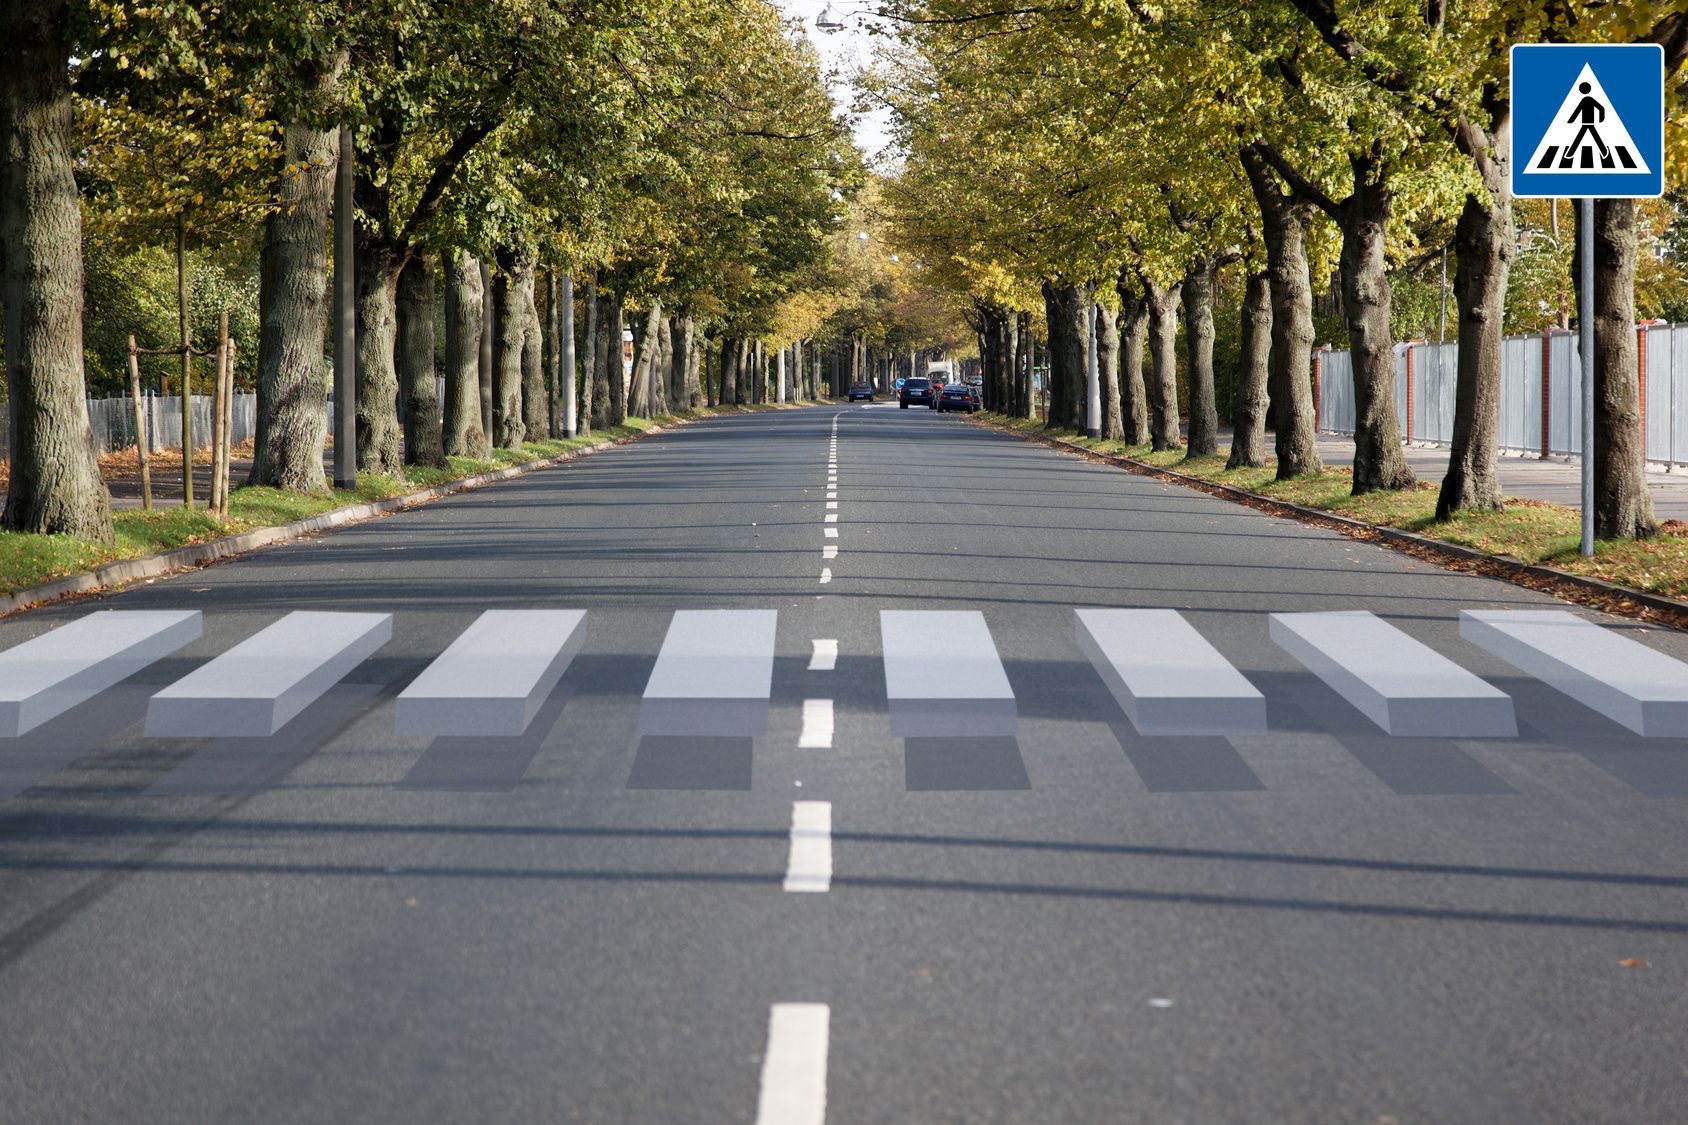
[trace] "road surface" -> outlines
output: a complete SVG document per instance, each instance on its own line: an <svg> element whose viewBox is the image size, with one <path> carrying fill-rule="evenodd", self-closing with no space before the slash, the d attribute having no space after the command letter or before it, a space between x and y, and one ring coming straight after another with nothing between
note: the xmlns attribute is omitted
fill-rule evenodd
<svg viewBox="0 0 1688 1125"><path fill-rule="evenodd" d="M0 651L100 610L202 610L203 636L0 749L0 1117L11 1121L1035 1122L1671 1122L1686 1115L1683 998L1688 968L1688 750L1681 738L1639 737L1460 636L1460 610L1566 608L1545 598L930 414L876 404L743 416L695 423L550 471L166 581L0 621ZM391 614L391 638L269 738L147 736L147 698L294 611ZM1518 737L1391 736L1271 636L1269 613L1368 611L1511 699ZM586 609L580 648L521 735L395 734L396 697L487 610ZM1168 608L1263 697L1264 732L1139 734L1077 637L1075 607ZM1610 632L1688 659L1688 637L1576 610ZM707 685L675 709L641 697L657 682Z"/></svg>

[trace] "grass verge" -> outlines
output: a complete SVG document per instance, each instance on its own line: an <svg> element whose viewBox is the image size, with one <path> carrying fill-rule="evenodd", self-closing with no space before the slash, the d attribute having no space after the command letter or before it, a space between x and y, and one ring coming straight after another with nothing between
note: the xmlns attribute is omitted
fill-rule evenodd
<svg viewBox="0 0 1688 1125"><path fill-rule="evenodd" d="M984 414L992 426L1052 439L1076 448L1123 457L1154 467L1379 526L1397 528L1504 559L1545 566L1651 593L1688 598L1688 537L1672 526L1654 539L1638 541L1599 541L1591 558L1580 556L1580 512L1576 509L1529 498L1509 498L1502 512L1457 512L1447 521L1434 520L1438 482L1421 481L1418 489L1351 495L1352 476L1350 467L1330 467L1319 474L1279 481L1275 479L1275 461L1262 468L1225 469L1226 456L1191 458L1182 450L1153 452L1149 446L1128 446L1118 441L1091 440L1071 430L1046 428L1040 421Z"/></svg>
<svg viewBox="0 0 1688 1125"><path fill-rule="evenodd" d="M165 508L121 511L114 515L116 543L108 546L65 536L0 531L0 593L8 594L59 578L84 572L115 560L145 556L256 529L287 524L350 505L387 499L503 468L591 448L640 434L654 426L690 418L764 408L720 407L653 419L630 418L622 425L595 430L590 437L527 442L519 452L497 448L488 459L452 457L446 470L407 466L405 480L373 474L360 474L357 487L310 495L260 487L237 487L230 492L230 518L224 522L201 509Z"/></svg>

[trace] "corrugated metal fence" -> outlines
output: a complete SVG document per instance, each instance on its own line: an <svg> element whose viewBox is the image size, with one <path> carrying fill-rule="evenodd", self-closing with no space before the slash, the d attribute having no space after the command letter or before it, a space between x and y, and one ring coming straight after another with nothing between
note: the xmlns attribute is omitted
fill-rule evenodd
<svg viewBox="0 0 1688 1125"><path fill-rule="evenodd" d="M1511 451L1573 455L1580 454L1582 383L1578 336L1574 333L1554 330L1540 334L1508 337L1503 341L1499 445ZM1638 325L1640 369L1644 404L1647 458L1654 462L1688 464L1688 325L1659 324ZM1447 444L1452 437L1458 344L1416 342L1395 346L1396 409L1410 441ZM1319 429L1331 433L1352 434L1355 421L1352 363L1348 350L1318 349ZM1547 441L1543 441L1544 396L1546 400Z"/></svg>
<svg viewBox="0 0 1688 1125"><path fill-rule="evenodd" d="M125 396L86 400L94 447L101 455L135 446L135 417L131 399ZM147 395L142 399L150 450L180 447L182 425L180 396ZM256 412L256 394L235 394L232 406L232 444L237 445L255 436ZM194 395L190 401L195 448L210 448L212 403L210 396ZM0 425L0 458L9 457L9 427Z"/></svg>

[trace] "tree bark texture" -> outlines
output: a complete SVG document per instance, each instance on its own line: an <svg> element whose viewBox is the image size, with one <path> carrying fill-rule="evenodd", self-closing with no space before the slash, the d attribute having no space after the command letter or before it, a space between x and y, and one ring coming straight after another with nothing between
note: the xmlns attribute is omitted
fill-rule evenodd
<svg viewBox="0 0 1688 1125"><path fill-rule="evenodd" d="M1120 379L1121 335L1119 329L1119 315L1098 302L1096 310L1098 329L1097 345L1102 409L1101 436L1104 440L1115 441L1122 440L1124 433Z"/></svg>
<svg viewBox="0 0 1688 1125"><path fill-rule="evenodd" d="M1341 285L1351 349L1356 414L1352 493L1415 488L1417 480L1406 460L1399 417L1396 410L1394 352L1390 325L1391 291L1386 254L1386 240L1393 200L1387 184L1370 161L1355 159L1353 193L1341 207L1342 248L1340 262Z"/></svg>
<svg viewBox="0 0 1688 1125"><path fill-rule="evenodd" d="M1149 410L1143 365L1144 351L1148 333L1149 311L1147 302L1136 294L1122 287L1120 291L1122 309L1120 319L1121 359L1120 368L1121 417L1124 442L1128 445L1141 445L1150 443Z"/></svg>
<svg viewBox="0 0 1688 1125"><path fill-rule="evenodd" d="M68 535L109 545L114 539L109 494L99 473L85 401L82 234L71 134L69 4L8 0L0 4L5 34L0 37L0 297L4 301L11 468L2 526L16 531Z"/></svg>
<svg viewBox="0 0 1688 1125"><path fill-rule="evenodd" d="M588 280L584 295L585 318L581 344L579 350L582 357L582 384L580 398L577 408L577 436L589 436L592 431L598 369L601 365L598 332L599 303L595 275Z"/></svg>
<svg viewBox="0 0 1688 1125"><path fill-rule="evenodd" d="M358 239L356 286L356 321L357 387L356 420L357 462L360 471L401 477L403 462L403 439L397 415L398 381L395 367L397 279L393 270L394 260L389 246L383 240L367 237L360 231Z"/></svg>
<svg viewBox="0 0 1688 1125"><path fill-rule="evenodd" d="M482 330L479 344L478 373L481 418L488 452L496 435L494 425L493 392L497 327L497 314L491 265L483 259L479 265L482 290Z"/></svg>
<svg viewBox="0 0 1688 1125"><path fill-rule="evenodd" d="M1265 271L1249 273L1246 278L1241 321L1240 369L1233 418L1233 440L1227 468L1262 467L1265 463L1265 428L1272 333L1272 313L1269 278Z"/></svg>
<svg viewBox="0 0 1688 1125"><path fill-rule="evenodd" d="M1645 476L1644 426L1641 411L1634 289L1636 266L1635 206L1633 200L1603 199L1594 202L1594 342L1595 398L1594 420L1595 536L1602 539L1637 539L1654 536L1658 529Z"/></svg>
<svg viewBox="0 0 1688 1125"><path fill-rule="evenodd" d="M609 297L606 307L606 335L610 354L607 417L609 426L618 426L624 423L628 415L627 406L627 383L624 363L623 340L624 322L623 311L624 305L622 293L614 292Z"/></svg>
<svg viewBox="0 0 1688 1125"><path fill-rule="evenodd" d="M525 434L522 409L523 352L526 336L526 314L523 289L523 263L515 253L501 250L498 255L499 267L494 277L494 295L496 326L494 366L494 384L493 431L495 444L502 448L520 450Z"/></svg>
<svg viewBox="0 0 1688 1125"><path fill-rule="evenodd" d="M259 304L260 337L258 363L255 452L247 483L301 492L323 492L329 489L322 458L328 432L328 374L323 355L329 307L328 231L338 155L338 131L290 121L283 128L279 175L274 188L277 205L264 220L260 253ZM334 80L332 73L302 76L302 82L328 84Z"/></svg>
<svg viewBox="0 0 1688 1125"><path fill-rule="evenodd" d="M611 381L621 381L622 371L619 331L617 331L612 345L610 327L611 295L599 288L595 301L595 322L594 345L596 364L592 400L592 415L595 426L609 426Z"/></svg>
<svg viewBox="0 0 1688 1125"><path fill-rule="evenodd" d="M1306 246L1306 231L1315 207L1307 200L1284 193L1260 154L1245 145L1240 154L1262 217L1272 300L1273 344L1270 393L1274 421L1278 480L1322 471L1316 443L1316 421L1311 384L1311 352L1313 341L1311 287Z"/></svg>
<svg viewBox="0 0 1688 1125"><path fill-rule="evenodd" d="M479 265L477 260L465 252L458 251L447 255L446 262L445 320L446 344L446 390L443 447L446 455L480 458L487 457L488 445L481 420L478 369L483 310Z"/></svg>
<svg viewBox="0 0 1688 1125"><path fill-rule="evenodd" d="M438 387L435 365L435 282L432 255L418 250L405 266L399 278L398 301L399 365L405 401L405 460L407 464L443 468L446 464L443 445Z"/></svg>
<svg viewBox="0 0 1688 1125"><path fill-rule="evenodd" d="M1213 365L1214 324L1212 312L1216 267L1209 259L1197 265L1182 283L1183 309L1186 328L1187 376L1189 391L1189 424L1187 456L1216 456L1218 452L1218 423Z"/></svg>
<svg viewBox="0 0 1688 1125"><path fill-rule="evenodd" d="M1155 452L1182 448L1176 377L1176 329L1180 296L1178 287L1167 286L1145 279L1143 285L1148 313L1148 340L1152 366L1147 385L1151 444Z"/></svg>
<svg viewBox="0 0 1688 1125"><path fill-rule="evenodd" d="M531 260L521 274L521 301L523 328L521 362L522 381L521 412L524 439L544 440L549 432L549 398L546 387L543 327L540 319L537 286L537 271Z"/></svg>
<svg viewBox="0 0 1688 1125"><path fill-rule="evenodd" d="M1455 408L1448 469L1439 492L1436 514L1439 521L1457 510L1501 510L1502 500L1497 468L1500 387L1506 289L1515 246L1508 164L1510 125L1507 118L1494 133L1495 154L1477 161L1487 198L1467 195L1455 228L1454 246L1456 259L1454 290L1459 318Z"/></svg>

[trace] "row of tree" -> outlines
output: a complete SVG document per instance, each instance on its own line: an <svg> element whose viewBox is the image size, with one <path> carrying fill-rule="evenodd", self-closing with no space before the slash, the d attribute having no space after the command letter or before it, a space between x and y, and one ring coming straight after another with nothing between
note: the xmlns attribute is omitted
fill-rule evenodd
<svg viewBox="0 0 1688 1125"><path fill-rule="evenodd" d="M307 491L323 490L329 378L325 356L334 270L350 264L355 279L357 467L385 475L560 432L562 407L580 379L579 430L676 407L759 398L784 362L795 393L816 392L813 334L841 302L832 258L864 169L828 96L813 51L767 0L457 0L302 4L265 0L0 0L0 152L0 257L12 460L4 527L110 541L110 503L86 436L83 314L85 235L105 246L174 248L180 276L182 384L193 356L186 265L192 246L248 246L257 278L257 440L250 483ZM350 175L356 223L350 260L336 263L330 235L338 177ZM636 340L633 379L621 378L624 326Z"/></svg>
<svg viewBox="0 0 1688 1125"><path fill-rule="evenodd" d="M1457 5L1419 0L1266 0L1219 10L1201 0L1106 0L1005 6L981 0L898 0L888 8L901 33L881 72L883 97L895 108L907 165L886 189L898 238L938 282L964 297L981 344L990 400L1023 415L1033 410L1028 357L1035 313L1048 327L1050 425L1085 425L1087 349L1094 338L1103 385L1103 434L1164 449L1181 446L1177 338L1182 316L1190 456L1219 453L1213 367L1214 305L1220 286L1241 304L1231 465L1263 465L1269 413L1280 478L1320 471L1310 373L1317 278L1335 273L1354 369L1357 415L1353 491L1412 488L1394 396L1391 282L1398 270L1449 250L1460 343L1452 453L1437 513L1501 507L1496 465L1501 342L1518 239L1508 177L1512 156L1507 47L1533 41L1658 42L1665 50L1670 106L1667 182L1688 169L1688 133L1673 125L1688 97L1688 11L1638 0L1477 0ZM1596 533L1623 539L1656 530L1644 481L1635 339L1636 205L1606 200L1595 206L1595 307L1576 311L1596 325Z"/></svg>

